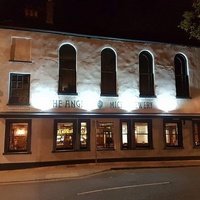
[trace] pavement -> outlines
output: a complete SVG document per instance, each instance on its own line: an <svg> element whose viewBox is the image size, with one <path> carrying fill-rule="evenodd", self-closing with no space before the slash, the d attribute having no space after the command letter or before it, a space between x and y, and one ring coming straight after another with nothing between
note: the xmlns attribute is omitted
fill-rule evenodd
<svg viewBox="0 0 200 200"><path fill-rule="evenodd" d="M26 169L8 170L4 170L0 171L0 185L11 184L23 183L39 181L49 181L69 179L78 178L82 178L100 173L110 170L130 169L151 168L157 168L180 167L187 167L200 166L200 160L178 160L174 161L145 161L123 162L116 162L96 163L82 164L64 165L44 167L30 168Z"/></svg>

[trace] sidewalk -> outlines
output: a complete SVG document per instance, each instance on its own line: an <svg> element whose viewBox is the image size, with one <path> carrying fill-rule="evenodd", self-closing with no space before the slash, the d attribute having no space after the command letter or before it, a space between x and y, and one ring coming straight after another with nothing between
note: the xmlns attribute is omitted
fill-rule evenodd
<svg viewBox="0 0 200 200"><path fill-rule="evenodd" d="M75 178L79 178L87 176L92 175L109 170L126 169L150 168L169 167L183 167L200 166L200 160L185 160L183 161L150 161L142 162L144 161L130 162L116 162L98 163L84 164L66 165L43 167L25 169L0 171L0 185L5 184L9 184L36 181L44 181L57 180Z"/></svg>

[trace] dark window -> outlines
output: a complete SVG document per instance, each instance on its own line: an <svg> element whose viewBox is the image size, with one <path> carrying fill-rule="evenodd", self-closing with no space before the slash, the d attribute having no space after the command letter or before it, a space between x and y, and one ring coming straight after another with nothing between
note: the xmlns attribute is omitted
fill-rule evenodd
<svg viewBox="0 0 200 200"><path fill-rule="evenodd" d="M126 149L145 148L152 148L152 121L147 119L141 120L137 119L139 120L121 120L121 127L122 145L122 149Z"/></svg>
<svg viewBox="0 0 200 200"><path fill-rule="evenodd" d="M193 135L194 147L200 147L200 121L193 121Z"/></svg>
<svg viewBox="0 0 200 200"><path fill-rule="evenodd" d="M139 80L140 96L143 97L150 97L154 96L154 82L153 65L153 59L150 53L146 51L144 51L140 53L139 58Z"/></svg>
<svg viewBox="0 0 200 200"><path fill-rule="evenodd" d="M30 74L21 74L11 73L10 76L10 89L9 100L8 104L13 105L29 105L29 101L30 87Z"/></svg>
<svg viewBox="0 0 200 200"><path fill-rule="evenodd" d="M59 52L59 88L58 90L60 94L76 94L76 51L74 47L71 45L68 44L61 46Z"/></svg>
<svg viewBox="0 0 200 200"><path fill-rule="evenodd" d="M101 95L108 96L115 96L116 94L116 57L115 53L112 49L108 48L107 48L103 50L102 49L101 56Z"/></svg>
<svg viewBox="0 0 200 200"><path fill-rule="evenodd" d="M165 143L166 147L183 147L182 136L182 130L181 121L177 120L164 120L164 127Z"/></svg>
<svg viewBox="0 0 200 200"><path fill-rule="evenodd" d="M31 145L31 120L6 120L6 126L5 145L5 153L30 153Z"/></svg>
<svg viewBox="0 0 200 200"><path fill-rule="evenodd" d="M187 66L187 62L185 56L181 54L177 54L175 57L174 61L175 73L176 92L176 96L180 98L188 98L189 96L189 84L188 77Z"/></svg>
<svg viewBox="0 0 200 200"><path fill-rule="evenodd" d="M70 151L85 150L89 150L89 146L90 146L89 142L90 128L90 121L88 120L73 120L69 119L63 120L65 119L61 120L55 120L55 130L54 147L54 151Z"/></svg>

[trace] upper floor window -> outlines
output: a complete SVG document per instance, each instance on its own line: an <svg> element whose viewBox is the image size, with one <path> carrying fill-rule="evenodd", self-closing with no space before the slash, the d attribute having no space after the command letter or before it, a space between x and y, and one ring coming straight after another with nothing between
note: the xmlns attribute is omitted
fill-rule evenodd
<svg viewBox="0 0 200 200"><path fill-rule="evenodd" d="M65 44L60 47L59 54L59 85L58 92L61 94L76 94L76 52L75 48L71 45L69 44Z"/></svg>
<svg viewBox="0 0 200 200"><path fill-rule="evenodd" d="M5 153L30 153L31 149L31 120L23 120L19 119L17 120L6 120L6 128L5 147Z"/></svg>
<svg viewBox="0 0 200 200"><path fill-rule="evenodd" d="M101 95L108 96L113 96L117 95L116 88L116 56L115 52L111 49L109 48L105 48L107 49L102 50L101 55Z"/></svg>
<svg viewBox="0 0 200 200"><path fill-rule="evenodd" d="M16 37L12 37L11 44L10 60L12 61L27 62L31 62L31 40L30 38Z"/></svg>
<svg viewBox="0 0 200 200"><path fill-rule="evenodd" d="M187 65L187 61L185 56L181 54L176 54L175 58L174 59L175 74L176 90L176 96L182 98L188 98L189 96L189 85L188 76Z"/></svg>
<svg viewBox="0 0 200 200"><path fill-rule="evenodd" d="M151 54L147 51L144 51L140 53L139 58L139 82L140 96L143 97L150 97L154 96L154 81L153 64L153 59Z"/></svg>
<svg viewBox="0 0 200 200"><path fill-rule="evenodd" d="M24 74L10 73L10 87L9 100L8 104L13 105L29 105L30 87L30 74Z"/></svg>

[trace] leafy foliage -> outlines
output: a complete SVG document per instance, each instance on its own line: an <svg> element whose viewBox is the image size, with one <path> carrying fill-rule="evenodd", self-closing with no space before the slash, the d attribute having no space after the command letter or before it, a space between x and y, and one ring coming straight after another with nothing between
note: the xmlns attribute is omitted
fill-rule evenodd
<svg viewBox="0 0 200 200"><path fill-rule="evenodd" d="M183 19L180 24L179 27L185 31L189 34L190 38L197 38L195 39L200 40L200 0L195 0L190 11L185 11L183 15Z"/></svg>

